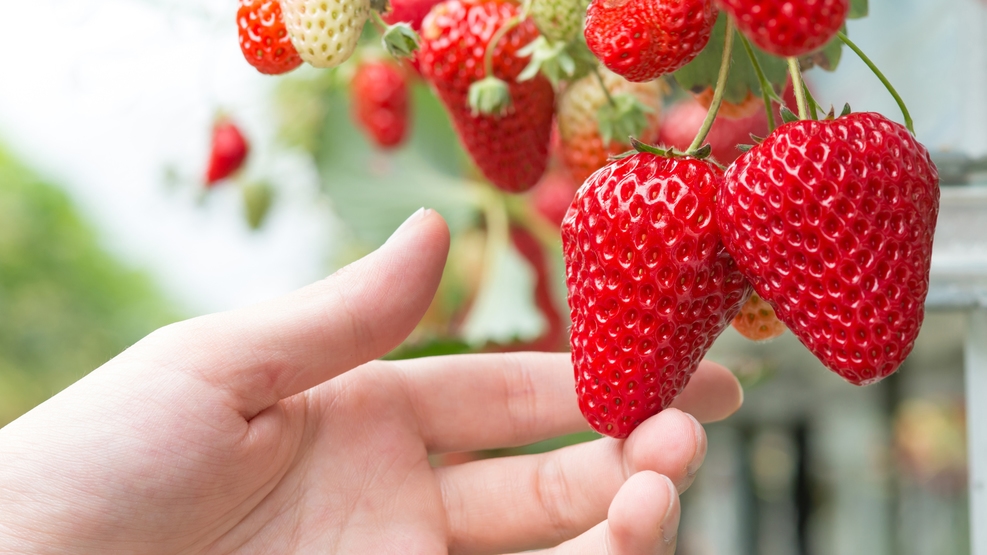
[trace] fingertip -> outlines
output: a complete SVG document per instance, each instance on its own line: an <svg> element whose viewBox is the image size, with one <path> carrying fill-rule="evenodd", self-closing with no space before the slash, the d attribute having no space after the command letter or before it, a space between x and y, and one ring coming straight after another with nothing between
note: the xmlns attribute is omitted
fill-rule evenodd
<svg viewBox="0 0 987 555"><path fill-rule="evenodd" d="M687 413L674 408L670 408L648 419L631 434L625 444L625 456L630 472L645 471L654 471L667 476L677 484L679 491L684 491L691 483L704 458L706 450L705 432L697 420Z"/></svg>
<svg viewBox="0 0 987 555"><path fill-rule="evenodd" d="M442 255L444 259L448 251L450 240L450 231L443 217L437 212L431 209L421 208L415 212L399 226L385 243L382 248L398 251L406 250L416 243L418 249L423 248Z"/></svg>
<svg viewBox="0 0 987 555"><path fill-rule="evenodd" d="M667 476L651 471L642 471L630 477L622 486L614 498L608 513L609 538L611 553L618 555L642 553L672 553L669 549L675 542L680 516L679 501L675 486Z"/></svg>
<svg viewBox="0 0 987 555"><path fill-rule="evenodd" d="M735 413L742 405L744 398L743 388L733 373L722 365L708 361L703 361L685 389L671 405L691 414L700 422L707 423L723 420Z"/></svg>

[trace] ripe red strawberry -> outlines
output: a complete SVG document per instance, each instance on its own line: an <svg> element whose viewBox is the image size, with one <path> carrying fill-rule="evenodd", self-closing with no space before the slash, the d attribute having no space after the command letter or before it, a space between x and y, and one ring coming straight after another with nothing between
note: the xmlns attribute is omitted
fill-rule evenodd
<svg viewBox="0 0 987 555"><path fill-rule="evenodd" d="M276 0L240 0L237 18L240 46L246 60L261 73L274 75L286 73L298 67L302 61L291 41L285 26L280 3Z"/></svg>
<svg viewBox="0 0 987 555"><path fill-rule="evenodd" d="M441 0L390 0L390 10L381 17L387 24L392 25L402 22L406 22L417 32L420 28L423 20L433 6L437 4Z"/></svg>
<svg viewBox="0 0 987 555"><path fill-rule="evenodd" d="M383 148L397 147L404 140L408 124L408 86L405 72L395 63L388 61L367 61L360 64L351 82L351 93L353 116L357 123L377 145Z"/></svg>
<svg viewBox="0 0 987 555"><path fill-rule="evenodd" d="M768 302L762 299L755 293L748 299L732 322L732 327L747 339L754 341L766 341L781 336L787 328L778 318L774 310Z"/></svg>
<svg viewBox="0 0 987 555"><path fill-rule="evenodd" d="M249 145L236 124L226 118L221 118L214 124L209 162L205 180L207 186L212 186L236 172L243 164L249 152Z"/></svg>
<svg viewBox="0 0 987 555"><path fill-rule="evenodd" d="M710 346L738 312L752 290L723 246L715 216L715 197L722 181L722 171L711 163L691 158L668 158L642 152L616 161L597 172L581 187L563 223L562 233L572 322L571 343L579 405L594 430L615 437L625 437L642 421L666 408L683 389Z"/></svg>
<svg viewBox="0 0 987 555"><path fill-rule="evenodd" d="M570 171L574 180L581 184L594 172L606 165L610 156L629 151L631 147L628 136L614 137L605 145L598 120L598 111L610 101L597 76L591 75L572 83L560 97L557 109L557 120L563 161ZM663 90L660 82L632 83L609 71L601 71L601 77L612 99L621 94L630 95L650 111L640 119L643 129L634 137L649 144L657 139L660 126Z"/></svg>
<svg viewBox="0 0 987 555"><path fill-rule="evenodd" d="M587 45L596 57L610 70L633 82L650 81L664 74L674 72L694 59L706 46L717 17L717 11L712 0L679 0L673 1L641 0L593 0L587 9L584 32Z"/></svg>
<svg viewBox="0 0 987 555"><path fill-rule="evenodd" d="M487 45L495 32L519 13L520 7L506 0L449 0L435 6L425 19L422 26L422 41L418 56L422 73L437 92L450 114L460 139L481 171L494 185L508 192L521 192L535 185L546 168L554 104L554 92L548 80L541 75L520 83L516 79L529 62L527 57L518 56L517 52L537 37L539 33L529 18L515 27L494 47L494 76L508 83L512 107L504 115L485 115L472 113L468 100L469 86L485 77L484 56Z"/></svg>
<svg viewBox="0 0 987 555"><path fill-rule="evenodd" d="M844 24L849 10L849 0L717 0L721 7L735 19L738 29L758 46L768 52L781 57L801 56L812 52L822 47L832 39Z"/></svg>
<svg viewBox="0 0 987 555"><path fill-rule="evenodd" d="M894 372L911 350L924 317L924 301L928 291L933 236L939 207L938 173L925 148L902 126L874 113L857 113L827 121L802 121L784 125L729 167L718 203L718 215L726 246L761 297L771 301L779 317L826 366L857 386L873 383Z"/></svg>

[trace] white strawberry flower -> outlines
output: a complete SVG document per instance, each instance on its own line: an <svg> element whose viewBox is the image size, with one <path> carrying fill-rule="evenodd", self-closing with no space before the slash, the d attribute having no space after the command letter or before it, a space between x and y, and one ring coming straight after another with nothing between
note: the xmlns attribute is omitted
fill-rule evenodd
<svg viewBox="0 0 987 555"><path fill-rule="evenodd" d="M296 49L303 60L315 67L322 68L330 68L338 66L350 57L354 51L368 17L370 9L370 0L282 0L282 9L287 30Z"/></svg>

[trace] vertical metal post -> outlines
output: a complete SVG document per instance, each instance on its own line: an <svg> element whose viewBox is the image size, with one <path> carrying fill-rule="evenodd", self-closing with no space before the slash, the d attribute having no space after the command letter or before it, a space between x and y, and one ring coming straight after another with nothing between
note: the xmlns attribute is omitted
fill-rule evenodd
<svg viewBox="0 0 987 555"><path fill-rule="evenodd" d="M978 307L971 314L969 331L965 346L966 404L969 462L969 491L971 534L971 555L987 555L987 307Z"/></svg>

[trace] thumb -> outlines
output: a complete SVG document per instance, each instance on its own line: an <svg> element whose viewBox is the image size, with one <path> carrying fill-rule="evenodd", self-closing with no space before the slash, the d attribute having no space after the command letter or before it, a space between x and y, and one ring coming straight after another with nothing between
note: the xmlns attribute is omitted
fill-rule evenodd
<svg viewBox="0 0 987 555"><path fill-rule="evenodd" d="M449 232L443 219L434 211L422 209L411 216L380 249L317 283L280 298L239 310L202 317L163 328L148 338L150 348L161 357L226 392L235 409L248 419L282 399L300 393L392 350L408 336L428 308L440 281L449 246Z"/></svg>

